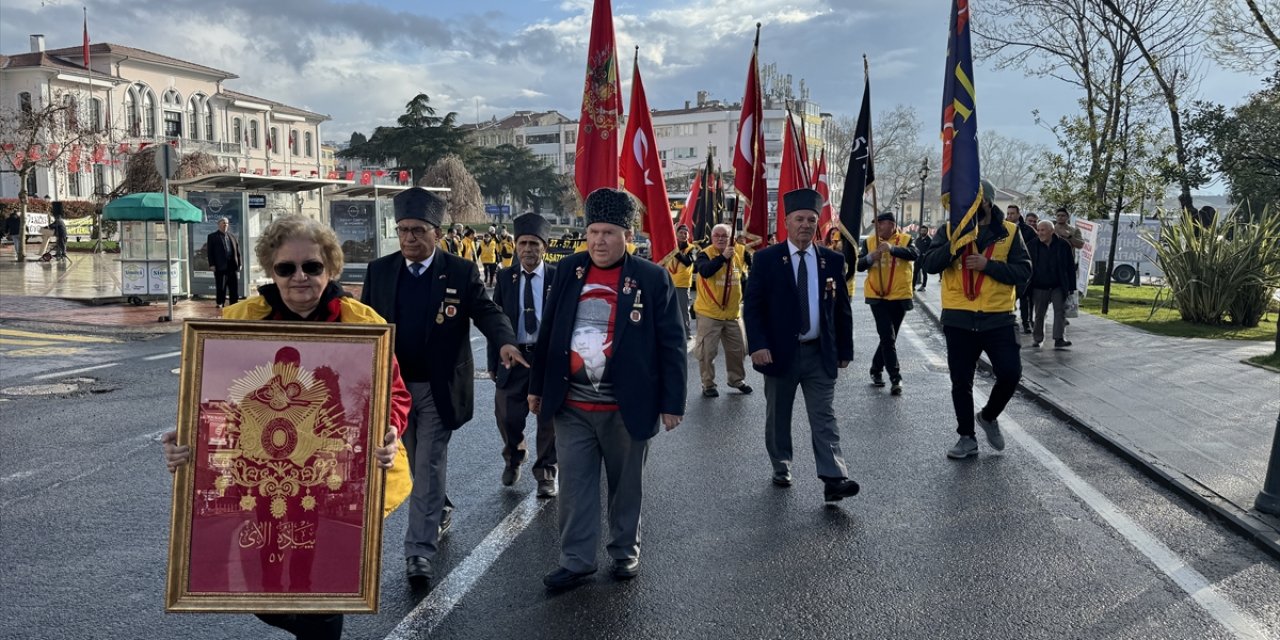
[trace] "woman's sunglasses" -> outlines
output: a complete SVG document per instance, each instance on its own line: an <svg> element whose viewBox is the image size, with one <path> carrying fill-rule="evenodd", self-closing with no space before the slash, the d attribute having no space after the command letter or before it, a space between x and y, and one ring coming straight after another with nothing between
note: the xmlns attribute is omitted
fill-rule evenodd
<svg viewBox="0 0 1280 640"><path fill-rule="evenodd" d="M273 271L278 277L285 278L290 278L296 273L299 267L297 264L290 262L283 262L273 265ZM324 273L325 267L323 263L318 261L307 261L301 264L301 271L308 276L312 277L316 277Z"/></svg>

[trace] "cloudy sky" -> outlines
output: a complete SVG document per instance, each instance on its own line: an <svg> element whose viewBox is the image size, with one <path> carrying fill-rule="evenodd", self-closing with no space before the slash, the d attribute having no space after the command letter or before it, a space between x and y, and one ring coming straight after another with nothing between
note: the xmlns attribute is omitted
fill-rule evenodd
<svg viewBox="0 0 1280 640"><path fill-rule="evenodd" d="M425 91L439 109L458 112L462 122L504 115L516 109L556 109L575 119L579 110L592 0L387 0L370 2L329 0L89 0L85 2L8 0L0 17L0 49L9 54L27 51L27 34L45 33L48 48L78 45L81 38L81 6L87 6L91 39L150 50L236 73L228 88L331 115L322 137L337 141L393 121L414 94ZM869 55L876 112L900 103L915 107L926 127L921 139L936 140L950 0L614 0L613 8L625 90L629 92L630 54L637 44L651 107L676 108L705 88L714 99L740 100L756 21L762 22L761 64L775 62L781 72L805 79L815 103L838 115L856 115L862 88L861 55ZM1075 96L1064 83L994 69L980 62L975 72L981 129L1038 142L1051 143L1048 134L1033 123L1034 108L1051 120L1075 108ZM1231 105L1261 86L1259 79L1220 70L1210 64L1201 95ZM981 0L975 0L975 21L981 22Z"/></svg>

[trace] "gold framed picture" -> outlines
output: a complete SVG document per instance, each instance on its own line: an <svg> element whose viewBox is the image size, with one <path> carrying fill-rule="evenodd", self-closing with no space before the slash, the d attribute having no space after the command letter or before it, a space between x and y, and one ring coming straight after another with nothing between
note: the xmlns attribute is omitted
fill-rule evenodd
<svg viewBox="0 0 1280 640"><path fill-rule="evenodd" d="M178 444L191 447L191 459L175 475L166 595L166 612L377 612L385 475L372 455L388 428L393 328L389 325L201 320L184 323L177 431Z"/></svg>

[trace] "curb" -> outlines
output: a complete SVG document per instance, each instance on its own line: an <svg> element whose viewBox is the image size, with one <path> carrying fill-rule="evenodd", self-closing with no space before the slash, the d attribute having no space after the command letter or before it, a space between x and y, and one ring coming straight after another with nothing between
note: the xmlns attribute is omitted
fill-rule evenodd
<svg viewBox="0 0 1280 640"><path fill-rule="evenodd" d="M1041 386L1024 378L1019 379L1018 389L1039 405L1091 439L1101 444L1160 485L1172 490L1207 514L1220 520L1237 533L1242 534L1275 559L1280 560L1280 531L1244 508L1237 505L1186 474L1127 443L1123 437L1109 430L1090 423L1071 413L1069 408L1050 398ZM919 298L920 306L937 327L941 327L939 313L927 302ZM992 368L984 357L979 359L979 367L990 374Z"/></svg>

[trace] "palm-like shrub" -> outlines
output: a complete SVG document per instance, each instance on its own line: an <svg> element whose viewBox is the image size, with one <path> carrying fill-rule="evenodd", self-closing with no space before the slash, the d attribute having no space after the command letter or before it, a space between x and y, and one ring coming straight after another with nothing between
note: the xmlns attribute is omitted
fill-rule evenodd
<svg viewBox="0 0 1280 640"><path fill-rule="evenodd" d="M1267 207L1255 221L1241 221L1234 213L1221 215L1213 224L1205 226L1187 216L1179 216L1176 222L1163 225L1158 239L1148 239L1155 249L1175 305L1183 319L1189 322L1214 325L1229 324L1251 327L1257 326L1272 295L1280 284L1280 209Z"/></svg>

